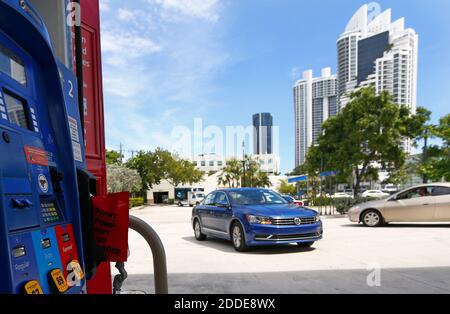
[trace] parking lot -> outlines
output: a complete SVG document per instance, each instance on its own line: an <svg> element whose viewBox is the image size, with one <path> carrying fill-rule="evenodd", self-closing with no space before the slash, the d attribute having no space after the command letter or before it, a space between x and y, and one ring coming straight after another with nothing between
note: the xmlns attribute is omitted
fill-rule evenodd
<svg viewBox="0 0 450 314"><path fill-rule="evenodd" d="M211 293L225 294L260 293L450 293L450 224L393 224L383 228L371 229L350 223L347 218L324 218L324 239L309 249L302 249L294 245L257 248L245 253L237 253L229 242L209 239L205 242L196 242L190 224L191 208L181 208L169 206L152 206L139 210L134 210L130 213L148 222L159 234L165 246L169 273L169 292L182 294ZM131 255L126 266L129 276L124 285L124 290L135 290L153 294L153 272L151 252L144 240L134 232L130 232L129 240Z"/></svg>

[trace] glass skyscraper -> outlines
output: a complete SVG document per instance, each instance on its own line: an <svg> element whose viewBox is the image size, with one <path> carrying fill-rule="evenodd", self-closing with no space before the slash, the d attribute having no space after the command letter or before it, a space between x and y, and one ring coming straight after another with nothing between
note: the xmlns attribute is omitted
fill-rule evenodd
<svg viewBox="0 0 450 314"><path fill-rule="evenodd" d="M254 137L253 135L254 153L256 155L264 155L273 154L273 116L269 113L259 113L254 115L253 114L253 119Z"/></svg>

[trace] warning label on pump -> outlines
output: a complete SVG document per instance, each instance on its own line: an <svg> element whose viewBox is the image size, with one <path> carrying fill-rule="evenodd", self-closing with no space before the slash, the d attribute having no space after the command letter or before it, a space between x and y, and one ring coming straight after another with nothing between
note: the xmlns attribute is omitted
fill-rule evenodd
<svg viewBox="0 0 450 314"><path fill-rule="evenodd" d="M78 124L77 120L69 116L68 119L71 136L72 140L79 143L80 141L78 128Z"/></svg>
<svg viewBox="0 0 450 314"><path fill-rule="evenodd" d="M24 146L25 156L26 154L27 163L31 164L44 166L48 166L48 156L46 151L39 148L28 146Z"/></svg>
<svg viewBox="0 0 450 314"><path fill-rule="evenodd" d="M73 141L72 140L73 152L74 154L74 158L76 161L83 162L83 159L81 147L80 143Z"/></svg>
<svg viewBox="0 0 450 314"><path fill-rule="evenodd" d="M73 149L74 159L79 162L83 162L83 156L80 142L80 138L78 126L78 121L72 117L69 116L68 119L71 137L72 141L72 145Z"/></svg>
<svg viewBox="0 0 450 314"><path fill-rule="evenodd" d="M97 245L103 249L108 261L113 262L126 262L128 254L128 235L129 213L129 193L127 192L122 193L110 194L106 196L101 196L93 198L94 218L94 234Z"/></svg>

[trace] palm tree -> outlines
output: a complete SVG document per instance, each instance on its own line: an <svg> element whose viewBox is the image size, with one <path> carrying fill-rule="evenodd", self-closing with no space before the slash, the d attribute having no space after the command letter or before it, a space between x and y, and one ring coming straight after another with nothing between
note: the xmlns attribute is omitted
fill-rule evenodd
<svg viewBox="0 0 450 314"><path fill-rule="evenodd" d="M241 162L236 159L231 159L227 161L227 165L226 166L222 171L219 177L219 185L227 185L231 188L232 187L239 187L240 185L242 174L242 167Z"/></svg>

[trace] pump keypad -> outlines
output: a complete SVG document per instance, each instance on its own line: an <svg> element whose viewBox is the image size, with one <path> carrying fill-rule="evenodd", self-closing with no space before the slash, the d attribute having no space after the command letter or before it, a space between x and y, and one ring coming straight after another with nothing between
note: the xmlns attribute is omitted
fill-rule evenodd
<svg viewBox="0 0 450 314"><path fill-rule="evenodd" d="M62 218L58 209L54 201L41 201L41 205L42 221L45 223L50 224L60 222L62 221Z"/></svg>

